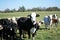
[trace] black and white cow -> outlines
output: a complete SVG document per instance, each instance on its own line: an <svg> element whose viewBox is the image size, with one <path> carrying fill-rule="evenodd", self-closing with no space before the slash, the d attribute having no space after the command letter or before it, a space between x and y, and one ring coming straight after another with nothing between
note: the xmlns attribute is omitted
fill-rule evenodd
<svg viewBox="0 0 60 40"><path fill-rule="evenodd" d="M17 23L19 28L20 34L20 39L23 32L24 31L26 31L28 34L28 39L30 39L30 34L32 34L33 40L34 40L35 35L36 31L40 28L39 27L38 23L36 23L36 13L34 12L30 15L30 19L29 17L20 17L17 21Z"/></svg>
<svg viewBox="0 0 60 40"><path fill-rule="evenodd" d="M4 38L7 40L8 40L8 36L14 37L15 31L14 29L15 25L15 24L6 18L7 19L0 19L0 25L2 32L1 30L3 37ZM3 29L2 30L2 28L3 28ZM11 40L12 40L12 39L11 38Z"/></svg>

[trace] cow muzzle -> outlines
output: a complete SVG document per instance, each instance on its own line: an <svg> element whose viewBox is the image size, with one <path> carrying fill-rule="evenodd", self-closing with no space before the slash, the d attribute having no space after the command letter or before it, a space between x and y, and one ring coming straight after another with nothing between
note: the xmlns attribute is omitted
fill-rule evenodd
<svg viewBox="0 0 60 40"><path fill-rule="evenodd" d="M36 27L35 29L34 27L30 29L30 33L33 33L31 34L35 33L36 29Z"/></svg>

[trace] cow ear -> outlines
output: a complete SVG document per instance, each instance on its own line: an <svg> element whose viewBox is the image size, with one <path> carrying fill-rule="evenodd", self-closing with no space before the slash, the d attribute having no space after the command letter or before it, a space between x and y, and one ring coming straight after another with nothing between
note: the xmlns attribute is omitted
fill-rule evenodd
<svg viewBox="0 0 60 40"><path fill-rule="evenodd" d="M37 14L36 13L36 17L39 17L41 15Z"/></svg>

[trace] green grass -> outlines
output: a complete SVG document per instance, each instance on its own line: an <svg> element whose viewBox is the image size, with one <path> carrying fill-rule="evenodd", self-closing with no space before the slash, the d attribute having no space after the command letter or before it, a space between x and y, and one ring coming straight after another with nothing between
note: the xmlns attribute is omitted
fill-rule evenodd
<svg viewBox="0 0 60 40"><path fill-rule="evenodd" d="M60 40L60 24L59 22L57 29L56 31L53 27L51 30L45 30L45 29L37 31L37 34L35 39L38 40ZM15 16L15 17L19 17L20 16L21 17L22 16L26 17L27 15L31 13L32 12L16 12L12 13L0 13L0 18L6 18L10 17L8 18ZM40 12L35 12L41 16L39 17L37 17L37 21L42 20L43 20L44 16L52 14L57 14L59 19L60 17L60 11L38 11ZM44 28L44 24L40 27L43 28ZM28 38L24 39L27 40L27 39Z"/></svg>

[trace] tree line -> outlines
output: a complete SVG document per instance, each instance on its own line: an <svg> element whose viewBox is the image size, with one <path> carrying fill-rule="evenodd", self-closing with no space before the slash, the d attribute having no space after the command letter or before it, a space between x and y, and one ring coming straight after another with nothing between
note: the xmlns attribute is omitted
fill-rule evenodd
<svg viewBox="0 0 60 40"><path fill-rule="evenodd" d="M60 8L56 7L49 7L47 8L43 7L45 8L38 7L30 9L26 9L23 5L21 8L20 6L18 10L15 9L15 8L11 10L8 8L7 8L3 11L0 10L0 12L6 13L13 12L20 12L31 11L60 11Z"/></svg>

